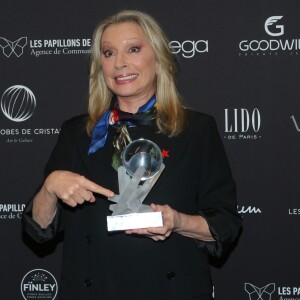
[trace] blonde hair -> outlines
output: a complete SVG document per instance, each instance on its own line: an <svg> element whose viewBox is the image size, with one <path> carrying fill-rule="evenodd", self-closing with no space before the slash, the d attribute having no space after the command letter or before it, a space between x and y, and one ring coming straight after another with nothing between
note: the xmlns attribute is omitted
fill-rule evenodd
<svg viewBox="0 0 300 300"><path fill-rule="evenodd" d="M109 26L114 24L130 22L136 23L140 26L154 51L158 65L156 83L157 115L156 122L159 131L170 136L174 136L178 134L183 130L185 122L185 114L181 102L181 97L176 87L175 80L177 69L177 65L174 57L170 50L168 39L156 21L152 17L145 13L134 10L123 10L105 19L99 24L95 30L93 40L90 69L89 96L88 108L89 118L87 125L87 132L90 134L100 117L110 108L113 95L106 85L103 74L100 62L101 49L100 48L102 36L105 29Z"/></svg>

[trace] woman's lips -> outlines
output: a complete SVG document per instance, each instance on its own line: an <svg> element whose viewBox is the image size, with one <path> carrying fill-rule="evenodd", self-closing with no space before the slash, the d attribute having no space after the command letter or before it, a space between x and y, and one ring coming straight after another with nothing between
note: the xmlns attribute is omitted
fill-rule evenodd
<svg viewBox="0 0 300 300"><path fill-rule="evenodd" d="M130 82L134 80L138 77L138 74L130 74L126 75L119 75L115 77L116 82L119 84L124 84Z"/></svg>

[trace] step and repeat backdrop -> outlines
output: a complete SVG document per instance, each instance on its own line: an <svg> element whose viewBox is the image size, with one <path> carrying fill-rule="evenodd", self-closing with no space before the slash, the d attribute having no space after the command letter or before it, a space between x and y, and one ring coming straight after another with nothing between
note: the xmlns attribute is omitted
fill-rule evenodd
<svg viewBox="0 0 300 300"><path fill-rule="evenodd" d="M86 112L88 85L88 62L93 31L100 20L120 9L126 8L143 10L156 18L167 33L172 51L178 58L180 66L178 84L187 106L214 116L227 152L238 187L238 210L244 220L244 229L233 252L223 260L211 259L214 287L214 295L217 300L240 300L244 299L293 300L300 299L299 227L300 221L300 83L300 2L292 0L217 1L213 0L141 1L103 1L99 0L83 1L34 1L1 0L0 8L0 97L1 101L0 120L0 158L1 172L0 219L1 246L0 251L0 298L8 300L29 299L58 299L57 292L59 288L61 256L63 242L61 237L52 243L39 246L22 233L20 221L25 204L35 193L42 181L44 166L57 139L63 121L73 116Z"/></svg>

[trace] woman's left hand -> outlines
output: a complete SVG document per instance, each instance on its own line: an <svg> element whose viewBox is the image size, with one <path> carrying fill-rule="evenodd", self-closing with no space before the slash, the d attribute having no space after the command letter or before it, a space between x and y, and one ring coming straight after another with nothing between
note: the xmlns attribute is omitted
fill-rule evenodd
<svg viewBox="0 0 300 300"><path fill-rule="evenodd" d="M125 233L128 234L137 234L144 235L154 240L155 241L162 241L168 238L174 230L178 229L178 228L180 220L180 215L177 211L173 209L168 205L161 205L151 204L151 208L156 212L162 212L163 222L163 226L161 227L154 227L139 229L126 230Z"/></svg>

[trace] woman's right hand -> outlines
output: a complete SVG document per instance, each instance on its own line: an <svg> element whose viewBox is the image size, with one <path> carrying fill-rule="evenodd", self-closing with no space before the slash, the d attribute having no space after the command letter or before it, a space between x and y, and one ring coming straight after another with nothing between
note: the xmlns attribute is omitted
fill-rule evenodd
<svg viewBox="0 0 300 300"><path fill-rule="evenodd" d="M73 207L86 201L91 202L95 202L95 197L93 193L101 194L107 197L113 197L115 193L97 184L78 174L68 171L58 170L51 173L47 178L45 182L44 186L52 199L60 199L66 204Z"/></svg>

